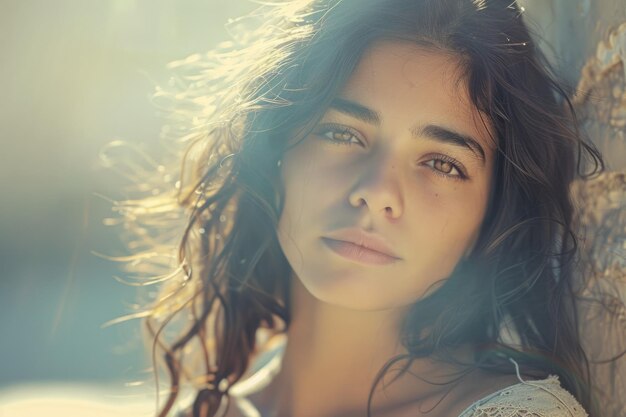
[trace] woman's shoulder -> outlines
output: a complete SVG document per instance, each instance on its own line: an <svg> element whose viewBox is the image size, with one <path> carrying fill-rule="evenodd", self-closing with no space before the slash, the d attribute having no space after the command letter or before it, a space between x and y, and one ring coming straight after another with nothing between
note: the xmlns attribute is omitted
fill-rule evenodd
<svg viewBox="0 0 626 417"><path fill-rule="evenodd" d="M521 416L548 417L588 417L587 413L570 392L561 387L558 376L551 375L547 378L542 380L524 381L497 391L475 402L464 410L459 417L484 417L507 416L516 417Z"/></svg>

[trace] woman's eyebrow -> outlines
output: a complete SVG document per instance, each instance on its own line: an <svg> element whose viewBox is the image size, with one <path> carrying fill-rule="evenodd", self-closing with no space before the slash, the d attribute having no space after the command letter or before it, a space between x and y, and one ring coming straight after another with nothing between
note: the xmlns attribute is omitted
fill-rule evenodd
<svg viewBox="0 0 626 417"><path fill-rule="evenodd" d="M469 135L460 133L446 127L434 124L428 124L413 127L409 130L414 138L425 137L444 143L450 144L466 148L472 151L481 161L484 166L485 160L485 151L476 139ZM379 113L367 107L349 100L341 98L335 98L331 103L329 107L340 112L356 118L370 124L380 125L381 117Z"/></svg>
<svg viewBox="0 0 626 417"><path fill-rule="evenodd" d="M340 98L334 98L329 107L338 111L354 117L371 124L380 125L380 121L381 119L379 113L360 104L358 104L352 101Z"/></svg>
<svg viewBox="0 0 626 417"><path fill-rule="evenodd" d="M484 150L477 140L468 135L460 133L442 126L434 124L428 124L411 128L410 131L415 138L423 136L445 143L463 147L472 151L481 161L484 166L485 160L485 154Z"/></svg>

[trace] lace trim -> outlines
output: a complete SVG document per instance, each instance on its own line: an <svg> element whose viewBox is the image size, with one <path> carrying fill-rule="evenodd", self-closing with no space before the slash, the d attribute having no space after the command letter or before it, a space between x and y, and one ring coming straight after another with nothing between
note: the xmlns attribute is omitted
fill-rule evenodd
<svg viewBox="0 0 626 417"><path fill-rule="evenodd" d="M587 413L572 395L560 386L558 376L550 375L547 379L536 381L524 381L519 372L519 365L512 359L508 359L515 365L516 373L520 383L495 392L479 400L468 407L458 417L584 417L588 417Z"/></svg>

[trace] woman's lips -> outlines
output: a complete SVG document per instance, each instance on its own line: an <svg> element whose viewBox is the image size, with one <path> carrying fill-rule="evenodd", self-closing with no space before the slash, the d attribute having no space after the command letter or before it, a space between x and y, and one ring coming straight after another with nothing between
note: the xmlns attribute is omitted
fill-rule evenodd
<svg viewBox="0 0 626 417"><path fill-rule="evenodd" d="M369 264L381 265L393 263L400 259L371 249L369 249L355 244L351 242L342 241L323 237L322 240L331 250L345 258L359 262Z"/></svg>

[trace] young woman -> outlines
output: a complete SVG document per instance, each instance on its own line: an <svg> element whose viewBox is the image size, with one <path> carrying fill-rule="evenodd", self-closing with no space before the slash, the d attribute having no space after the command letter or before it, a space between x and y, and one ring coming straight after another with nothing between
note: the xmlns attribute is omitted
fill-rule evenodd
<svg viewBox="0 0 626 417"><path fill-rule="evenodd" d="M573 262L577 248L569 186L576 177L603 170L599 152L581 139L567 94L556 81L523 22L522 10L511 0L316 0L284 2L263 8L250 20L261 21L257 28L246 27L229 47L173 65L183 69L182 89L171 95L177 130L169 129L188 145L177 189L125 208L136 228L147 215L173 217L177 206L184 208L187 218L178 256L180 273L170 275L150 309L147 324L153 337L155 358L163 357L171 388L157 415L212 416L346 417L359 416L596 416L586 356L579 337ZM191 385L191 400L186 403L184 392Z"/></svg>

